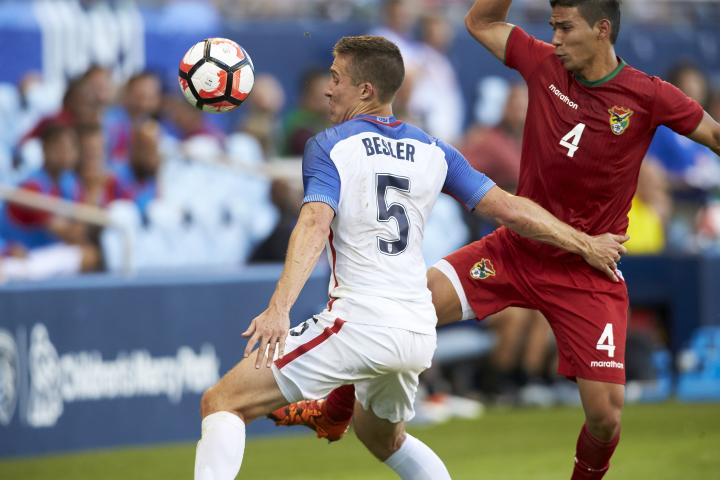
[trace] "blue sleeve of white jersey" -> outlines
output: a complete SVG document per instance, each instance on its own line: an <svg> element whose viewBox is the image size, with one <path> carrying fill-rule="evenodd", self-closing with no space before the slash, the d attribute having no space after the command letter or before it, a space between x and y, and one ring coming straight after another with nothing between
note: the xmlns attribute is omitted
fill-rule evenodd
<svg viewBox="0 0 720 480"><path fill-rule="evenodd" d="M314 202L322 202L328 204L337 213L340 196L340 179L339 174L335 165L329 157L329 154L323 150L315 137L312 137L306 144L302 163L304 194L303 203Z"/></svg>
<svg viewBox="0 0 720 480"><path fill-rule="evenodd" d="M447 175L443 187L443 192L450 195L463 204L469 210L473 210L485 195L496 184L489 177L473 168L459 151L453 147L439 140L437 145L444 151L446 161L448 165Z"/></svg>

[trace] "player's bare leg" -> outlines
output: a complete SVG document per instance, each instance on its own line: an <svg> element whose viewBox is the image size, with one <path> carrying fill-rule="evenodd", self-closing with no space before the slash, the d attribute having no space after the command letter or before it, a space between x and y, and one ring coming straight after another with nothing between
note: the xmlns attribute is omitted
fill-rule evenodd
<svg viewBox="0 0 720 480"><path fill-rule="evenodd" d="M394 423L378 417L371 411L363 409L358 401L355 405L353 425L356 435L374 456L394 470L402 480L443 480L451 478L441 459L426 445L416 438L406 433L404 422Z"/></svg>
<svg viewBox="0 0 720 480"><path fill-rule="evenodd" d="M196 448L195 480L234 480L242 463L245 441L245 425L256 418L263 416L287 402L278 387L270 367L255 368L255 354L240 362L212 387L203 394L201 402L202 426L202 436Z"/></svg>
<svg viewBox="0 0 720 480"><path fill-rule="evenodd" d="M578 437L574 470L571 480L598 479L603 477L609 467L609 461L619 441L621 425L621 413L624 401L624 385L586 380L578 377L577 381L586 418L586 421Z"/></svg>
<svg viewBox="0 0 720 480"><path fill-rule="evenodd" d="M279 426L304 425L318 432L318 438L327 438L331 441L339 440L349 424L352 416L352 409L343 407L354 403L355 395L353 386L345 386L334 390L330 393L326 400L314 401L301 401L276 410L269 416ZM430 268L427 273L428 287L432 294L432 299L438 318L438 325L444 325L458 321L462 319L462 309L460 300L454 286L445 274L435 268ZM338 412L330 421L327 416L325 411L328 405L337 405L342 407L334 409ZM331 428L329 436L324 432Z"/></svg>
<svg viewBox="0 0 720 480"><path fill-rule="evenodd" d="M304 400L276 410L269 416L279 426L304 425L318 432L318 438L326 438L331 441L339 440L346 428L340 432L340 427L323 424L349 425L352 417L352 406L355 402L355 389L350 385L332 390L326 400L314 401ZM428 288L432 294L432 298L438 318L438 326L456 322L462 319L462 308L455 288L446 275L436 268L430 268L427 273ZM326 417L328 406L337 412L329 423ZM317 425L321 425L320 430L334 428L330 435L318 430ZM307 411L306 415L301 415L303 411Z"/></svg>

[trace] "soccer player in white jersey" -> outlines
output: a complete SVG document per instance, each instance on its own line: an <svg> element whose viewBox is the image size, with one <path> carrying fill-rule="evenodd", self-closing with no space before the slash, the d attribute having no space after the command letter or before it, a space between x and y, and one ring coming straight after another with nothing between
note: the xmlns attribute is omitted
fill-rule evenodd
<svg viewBox="0 0 720 480"><path fill-rule="evenodd" d="M403 479L450 479L443 462L429 447L405 432L404 422L411 418L419 374L430 365L436 343L435 325L437 320L427 285L421 248L424 224L440 192L445 190L468 208L494 218L522 234L578 253L594 266L605 271L623 249L619 237L607 234L592 237L574 230L531 201L505 193L486 176L472 169L455 149L392 116L391 102L404 77L402 56L395 45L380 36L343 37L334 47L334 60L326 93L334 126L308 141L303 159L304 203L290 242L283 271L267 309L254 319L243 335L250 338L242 360L202 396L202 436L196 451L195 480L233 480L240 470L244 449L246 423L293 401L322 398L339 385L355 384L357 400L354 415L355 432L368 449ZM329 290L330 301L324 311L289 331L289 312L326 244L332 269Z"/></svg>

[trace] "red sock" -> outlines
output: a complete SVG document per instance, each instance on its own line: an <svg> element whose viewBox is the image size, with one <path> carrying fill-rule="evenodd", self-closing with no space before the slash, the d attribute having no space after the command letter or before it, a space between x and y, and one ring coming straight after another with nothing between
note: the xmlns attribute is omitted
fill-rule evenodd
<svg viewBox="0 0 720 480"><path fill-rule="evenodd" d="M613 439L608 442L603 442L594 437L588 430L584 424L578 438L576 449L575 464L571 480L592 480L601 479L605 474L609 468L609 461L619 441L620 434L618 433Z"/></svg>
<svg viewBox="0 0 720 480"><path fill-rule="evenodd" d="M325 406L325 413L332 422L341 423L349 421L352 417L355 399L355 390L353 384L342 386L333 390L326 399Z"/></svg>

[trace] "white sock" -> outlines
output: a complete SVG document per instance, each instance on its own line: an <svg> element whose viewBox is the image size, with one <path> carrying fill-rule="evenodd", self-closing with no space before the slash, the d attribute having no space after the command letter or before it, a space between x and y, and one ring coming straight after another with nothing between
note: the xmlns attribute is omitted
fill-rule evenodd
<svg viewBox="0 0 720 480"><path fill-rule="evenodd" d="M387 459L384 463L396 472L402 480L451 480L450 474L440 458L425 444L413 436L406 434L406 438L400 448Z"/></svg>
<svg viewBox="0 0 720 480"><path fill-rule="evenodd" d="M234 480L238 473L242 462L245 443L245 423L236 415L226 411L221 411L209 415L202 420L202 436L196 447L195 470L194 480Z"/></svg>

